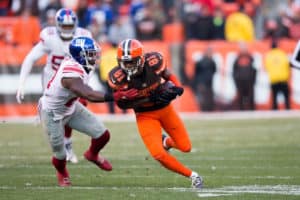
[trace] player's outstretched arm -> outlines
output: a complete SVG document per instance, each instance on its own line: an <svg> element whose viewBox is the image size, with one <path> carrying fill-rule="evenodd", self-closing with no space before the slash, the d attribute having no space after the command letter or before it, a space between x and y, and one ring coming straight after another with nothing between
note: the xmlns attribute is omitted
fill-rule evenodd
<svg viewBox="0 0 300 200"><path fill-rule="evenodd" d="M123 99L122 99L118 101L116 101L117 105L122 109L127 109L134 108L140 105L141 104L151 102L151 100L147 97L145 98L135 100Z"/></svg>
<svg viewBox="0 0 300 200"><path fill-rule="evenodd" d="M100 102L113 101L113 96L109 94L99 92L94 90L89 86L83 83L82 79L80 78L63 78L61 82L63 86L64 87L70 90L75 93L78 97L81 97L86 99L92 102Z"/></svg>
<svg viewBox="0 0 300 200"><path fill-rule="evenodd" d="M28 77L35 62L45 54L41 45L38 43L29 53L25 58L22 64L20 74L19 83L17 92L16 97L18 103L22 103L22 102L24 98L24 88L27 77Z"/></svg>
<svg viewBox="0 0 300 200"><path fill-rule="evenodd" d="M92 102L98 102L117 101L121 99L133 99L138 95L138 91L136 89L132 89L124 91L119 91L112 94L108 93L102 93L98 91L93 90L91 87L83 83L82 79L78 78L63 78L62 81L62 85L73 92L78 96L86 99Z"/></svg>

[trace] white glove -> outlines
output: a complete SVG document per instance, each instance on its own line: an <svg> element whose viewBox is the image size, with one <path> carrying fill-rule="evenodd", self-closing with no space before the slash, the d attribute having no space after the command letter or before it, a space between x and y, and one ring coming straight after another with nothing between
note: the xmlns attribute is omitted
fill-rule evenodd
<svg viewBox="0 0 300 200"><path fill-rule="evenodd" d="M24 99L24 86L22 85L20 85L17 91L16 98L18 103L21 104Z"/></svg>

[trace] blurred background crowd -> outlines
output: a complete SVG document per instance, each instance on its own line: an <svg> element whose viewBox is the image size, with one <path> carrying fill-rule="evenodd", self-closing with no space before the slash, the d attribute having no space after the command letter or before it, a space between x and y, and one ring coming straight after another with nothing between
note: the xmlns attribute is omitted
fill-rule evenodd
<svg viewBox="0 0 300 200"><path fill-rule="evenodd" d="M98 73L100 82L105 85L106 78L105 74L114 63L109 57L115 54L114 47L122 40L126 38L135 38L142 41L149 50L164 51L170 66L180 78L186 88L186 96L178 106L183 111L209 111L271 109L295 109L300 107L300 94L297 88L298 72L290 69L289 58L296 43L300 38L300 0L137 0L0 0L0 51L6 53L6 60L1 59L0 75L18 73L22 60L31 47L38 42L40 31L47 26L55 26L55 12L62 7L72 8L78 16L78 26L89 29L102 48L102 63L99 67ZM0 103L4 105L16 103L11 96L14 95L0 88ZM14 58L8 59L13 51L18 51L19 62L14 53ZM111 107L106 112L114 113L115 109Z"/></svg>

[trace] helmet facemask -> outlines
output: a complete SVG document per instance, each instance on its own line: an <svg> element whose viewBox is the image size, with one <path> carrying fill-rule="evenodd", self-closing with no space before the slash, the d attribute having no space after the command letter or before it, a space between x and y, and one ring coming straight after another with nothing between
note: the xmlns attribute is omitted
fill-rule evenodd
<svg viewBox="0 0 300 200"><path fill-rule="evenodd" d="M130 80L132 76L133 77L141 73L143 68L144 62L142 57L131 58L131 56L122 56L122 58L118 60L120 67L124 70L127 75L127 80Z"/></svg>
<svg viewBox="0 0 300 200"><path fill-rule="evenodd" d="M73 38L75 30L75 25L69 24L71 25L67 25L61 24L60 26L59 24L57 28L60 34L61 38L66 39L64 40L69 40Z"/></svg>
<svg viewBox="0 0 300 200"><path fill-rule="evenodd" d="M99 48L95 48L97 49L92 49L81 51L82 56L85 60L85 65L83 65L84 67L88 69L88 71L94 70L95 69L97 64L99 64L100 55L100 51Z"/></svg>

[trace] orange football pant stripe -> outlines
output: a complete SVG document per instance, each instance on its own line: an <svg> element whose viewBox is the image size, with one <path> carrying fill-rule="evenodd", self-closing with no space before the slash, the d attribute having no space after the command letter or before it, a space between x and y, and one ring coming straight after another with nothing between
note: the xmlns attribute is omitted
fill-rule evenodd
<svg viewBox="0 0 300 200"><path fill-rule="evenodd" d="M174 156L170 154L163 148L162 141L162 127L172 139L174 144L174 147L178 149L183 152L190 152L191 148L191 143L188 134L184 125L182 121L176 112L171 104L163 108L155 111L151 111L139 113L136 113L136 117L138 129L141 137L146 147L150 153L153 158L160 162L163 166L172 171L180 174L187 177L191 176L192 170L188 168L178 161Z"/></svg>

